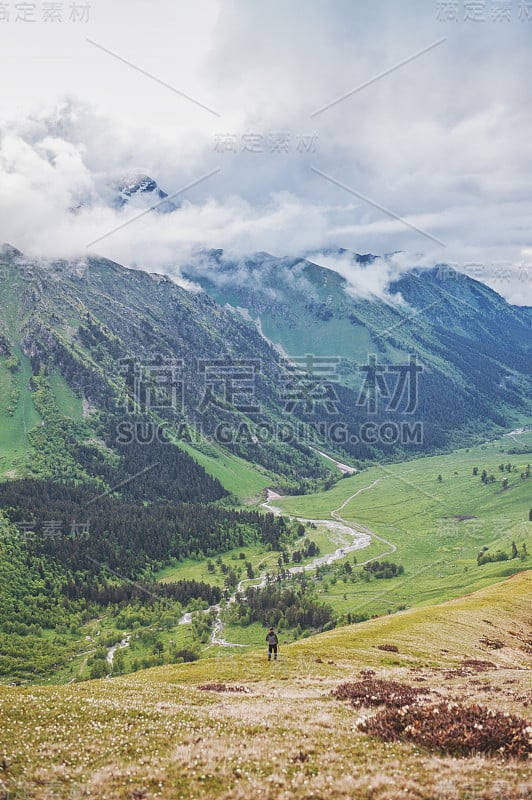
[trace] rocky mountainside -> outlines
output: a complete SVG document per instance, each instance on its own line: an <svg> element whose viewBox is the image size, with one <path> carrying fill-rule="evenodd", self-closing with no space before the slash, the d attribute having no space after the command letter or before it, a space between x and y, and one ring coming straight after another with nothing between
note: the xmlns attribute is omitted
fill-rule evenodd
<svg viewBox="0 0 532 800"><path fill-rule="evenodd" d="M161 189L155 180L149 176L141 173L134 173L124 177L113 186L118 195L113 203L113 207L120 208L126 205L132 205L135 207L146 207L155 206L154 210L160 213L170 213L176 210L179 206L171 200L166 200L168 193Z"/></svg>
<svg viewBox="0 0 532 800"><path fill-rule="evenodd" d="M4 442L1 469L3 475L36 474L59 479L74 475L109 480L112 472L125 477L150 465L156 446L159 459L170 462L168 452L189 459L179 445L216 455L228 451L296 491L328 477L329 468L312 447L358 464L451 447L518 424L530 410L530 317L527 310L510 306L492 290L463 276L444 279L438 270L408 273L388 288L393 301L353 298L344 277L305 260L276 259L263 253L238 264L225 261L220 253L209 254L210 273L190 270L188 276L201 283L206 291L188 292L167 277L128 269L107 260L32 262L13 247L5 247L0 258L0 426ZM368 257L364 269L373 268Z"/></svg>

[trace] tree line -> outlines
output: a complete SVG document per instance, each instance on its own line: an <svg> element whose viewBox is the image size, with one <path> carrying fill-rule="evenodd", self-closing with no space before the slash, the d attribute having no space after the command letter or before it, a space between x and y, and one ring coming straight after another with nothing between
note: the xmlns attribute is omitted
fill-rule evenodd
<svg viewBox="0 0 532 800"><path fill-rule="evenodd" d="M146 577L149 572L171 563L173 559L184 559L191 556L207 557L255 542L267 544L278 550L288 533L284 520L270 513L264 514L250 510L233 510L205 504L168 503L145 505L125 503L113 497L97 495L87 487L41 481L19 480L0 485L0 506L27 540L29 552L47 557L75 572L79 570L96 576L106 567L126 578Z"/></svg>

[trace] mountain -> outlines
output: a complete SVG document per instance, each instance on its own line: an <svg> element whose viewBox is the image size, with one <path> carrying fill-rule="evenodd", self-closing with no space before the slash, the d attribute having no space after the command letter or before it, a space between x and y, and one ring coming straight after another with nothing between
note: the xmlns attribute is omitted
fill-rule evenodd
<svg viewBox="0 0 532 800"><path fill-rule="evenodd" d="M106 487L124 483L132 500L220 499L225 492L217 477L229 454L240 465L236 485L255 475L263 482L301 492L331 477L330 466L315 450L324 450L358 465L451 447L518 424L530 410L530 316L526 310L512 307L490 289L463 276L444 280L437 270L408 273L389 286L390 300L353 298L342 276L306 260L278 259L263 253L238 263L226 262L221 252L207 254L203 273L189 269L188 274L206 290L189 292L165 276L128 269L104 259L90 258L80 262L28 260L13 247L4 247L0 256L0 432L3 443L0 474L9 477L31 476L96 482ZM163 475L131 482L131 477L156 465ZM364 257L364 269L373 269L373 259ZM292 357L289 362L280 355L280 347Z"/></svg>
<svg viewBox="0 0 532 800"><path fill-rule="evenodd" d="M419 608L282 645L278 664L266 664L264 653L246 651L187 664L175 664L110 679L61 686L3 687L4 785L9 796L66 799L94 795L119 800L127 796L171 798L288 797L300 800L312 797L387 800L398 797L446 800L451 798L522 799L531 797L530 737L530 609L531 573L524 573L460 599L430 608ZM386 742L360 728L376 715ZM522 742L524 758L508 758L508 745ZM366 693L351 705L348 690ZM396 707L409 692L408 708Z"/></svg>
<svg viewBox="0 0 532 800"><path fill-rule="evenodd" d="M0 371L2 383L0 419L3 446L0 469L5 476L32 475L57 479L96 479L108 485L119 483L157 462L169 473L160 477L157 497L187 500L220 498L224 493L185 451L193 444L198 456L205 454L215 459L228 449L254 463L267 482L282 478L293 484L307 478L325 479L329 472L318 455L296 441L273 440L264 448L244 432L238 441L224 442L222 434L260 423L272 427L279 422L276 354L254 328L215 304L207 295L187 292L167 277L129 270L106 260L90 259L82 263L29 261L11 248L4 248L0 261Z"/></svg>
<svg viewBox="0 0 532 800"><path fill-rule="evenodd" d="M384 294L359 297L348 281L337 272L303 259L278 258L262 253L237 261L225 257L222 251L209 251L184 270L186 276L197 283L219 303L227 306L254 322L265 338L281 352L297 358L309 354L340 359L337 375L339 383L359 391L366 380L368 362L373 354L376 368L405 365L413 355L424 368L418 383L418 408L420 416L430 422L429 399L436 384L442 416L450 415L444 425L447 431L462 427L461 410L455 417L451 411L470 405L469 419L484 417L496 425L508 424L514 410L529 413L532 370L531 308L511 306L490 288L444 265L428 269L412 269L389 283ZM372 287L376 256L350 254L367 285ZM348 251L340 250L331 254L344 256Z"/></svg>
<svg viewBox="0 0 532 800"><path fill-rule="evenodd" d="M158 185L157 181L147 174L140 172L132 172L113 180L108 177L96 181L94 187L89 191L74 194L73 202L69 209L72 214L78 214L84 209L102 206L117 210L128 208L137 209L141 211L152 210L157 213L168 214L178 209L181 205L168 198L170 196Z"/></svg>
<svg viewBox="0 0 532 800"><path fill-rule="evenodd" d="M511 350L518 361L516 368L525 375L531 372L529 355L532 351L530 313L532 309L510 305L498 294L484 285L444 265L428 269L412 269L388 284L385 295L358 297L348 281L337 272L304 259L277 258L266 253L260 253L238 261L230 260L220 250L206 252L196 262L184 267L184 274L197 283L220 304L230 306L256 321L266 338L294 357L306 354L332 355L366 364L368 353L379 352L385 361L400 362L404 355L415 351L433 366L438 365L451 375L456 343L472 350L494 350L492 355L503 363L512 364ZM371 288L376 255L350 254ZM433 351L441 350L442 336L450 343L443 357L446 367ZM328 254L343 255L348 251L338 250ZM349 376L348 383L356 377L355 373Z"/></svg>
<svg viewBox="0 0 532 800"><path fill-rule="evenodd" d="M168 194L160 188L155 180L146 174L140 173L133 173L123 177L113 187L118 194L112 204L115 208L121 208L126 205L142 208L154 206L156 211L160 213L170 213L176 210L179 206L171 200L166 200Z"/></svg>

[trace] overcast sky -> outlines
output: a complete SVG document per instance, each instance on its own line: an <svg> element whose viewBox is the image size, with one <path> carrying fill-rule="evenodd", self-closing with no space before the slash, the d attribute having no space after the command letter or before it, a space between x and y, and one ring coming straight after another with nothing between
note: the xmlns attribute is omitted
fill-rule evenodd
<svg viewBox="0 0 532 800"><path fill-rule="evenodd" d="M130 265L174 273L196 247L221 247L237 254L263 250L279 255L295 255L333 246L380 254L402 251L402 265L451 263L490 285L513 302L532 304L532 111L530 79L532 72L532 4L519 0L474 2L323 0L95 0L91 3L25 3L37 21L22 21L22 4L14 0L0 4L0 56L3 72L0 118L0 237L32 255L75 256L97 253ZM170 194L180 191L181 208L172 215L148 215L105 237L131 217L131 210L118 212L107 207L109 183L130 171L148 172ZM57 21L41 21L52 12Z"/></svg>

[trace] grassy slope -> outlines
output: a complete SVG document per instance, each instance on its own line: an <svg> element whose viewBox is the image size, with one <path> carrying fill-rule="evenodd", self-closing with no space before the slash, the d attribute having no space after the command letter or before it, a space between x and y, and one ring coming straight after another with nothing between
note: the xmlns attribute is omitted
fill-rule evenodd
<svg viewBox="0 0 532 800"><path fill-rule="evenodd" d="M23 474L31 452L31 446L27 437L28 432L42 421L33 403L32 395L27 389L31 376L31 366L29 360L24 356L20 347L18 329L21 323L20 310L15 299L17 286L21 279L12 274L12 282L0 282L0 320L11 344L13 354L19 358L20 366L16 373L10 374L5 365L6 358L0 358L0 479ZM13 393L16 397L16 403L12 414L6 414Z"/></svg>
<svg viewBox="0 0 532 800"><path fill-rule="evenodd" d="M76 395L68 385L66 381L59 372L53 372L50 376L50 384L59 413L63 416L78 421L82 421L83 417L82 399Z"/></svg>
<svg viewBox="0 0 532 800"><path fill-rule="evenodd" d="M0 688L0 711L2 718L2 755L10 767L1 776L14 793L31 798L105 797L109 800L137 796L168 798L343 798L385 800L431 798L435 800L475 798L512 800L532 796L532 770L524 763L501 763L479 757L457 759L433 754L408 743L384 745L356 732L358 713L330 696L330 689L368 665L380 676L411 682L462 702L473 702L525 716L531 699L529 685L532 574L528 571L468 597L431 608L421 608L336 631L281 648L280 662L268 664L262 652L151 670L132 676L60 687ZM247 686L249 694L198 692L198 685L213 680ZM466 657L492 662L487 672L454 670ZM399 647L398 655L377 649L384 642ZM498 640L502 646L494 651L481 639Z"/></svg>
<svg viewBox="0 0 532 800"><path fill-rule="evenodd" d="M524 541L532 554L532 524L527 521L531 502L531 482L521 480L520 473L532 459L532 454L518 455L508 453L508 449L518 446L516 440L505 437L497 442L443 456L424 458L389 466L378 466L341 481L327 492L308 496L283 498L274 502L287 513L309 517L318 516L325 517L345 503L339 513L346 520L364 525L397 547L397 552L385 557L405 566L405 576L396 579L353 583L340 581L329 587L326 598L338 611L355 613L382 614L400 607L435 603L473 591L530 565L530 560L500 562L477 567L476 558L482 546L489 546L490 553L502 549L509 553L513 539L520 547ZM509 490L502 491L498 464L508 462L517 465L518 472L509 474ZM356 554L359 562L390 550L386 544L373 543L371 550L363 550ZM485 486L471 473L475 466L495 475L497 483ZM521 445L531 445L532 436L528 434L517 438ZM458 521L460 515L475 519ZM441 473L442 483L436 479Z"/></svg>
<svg viewBox="0 0 532 800"><path fill-rule="evenodd" d="M265 488L271 484L272 478L259 467L255 467L241 458L222 449L211 443L203 443L200 449L186 442L176 440L176 444L180 446L215 478L244 505L256 503L261 499Z"/></svg>
<svg viewBox="0 0 532 800"><path fill-rule="evenodd" d="M369 331L361 326L354 326L346 319L334 319L324 323L307 314L299 312L297 326L266 317L262 322L262 329L265 336L271 341L281 344L287 353L293 356L304 356L310 353L316 356L331 357L331 342L334 342L334 356L348 358L364 364L367 358L367 354L375 350L375 344L372 340Z"/></svg>
<svg viewBox="0 0 532 800"><path fill-rule="evenodd" d="M0 410L0 440L1 444L0 461L0 478L17 476L24 473L31 451L31 447L27 435L30 430L40 423L41 419L34 406L31 393L27 391L27 386L31 377L31 367L28 360L14 349L19 357L21 364L17 373L11 375L5 367L5 359L1 359L0 370L0 384L2 388L2 406L6 403L5 391L12 392L13 383L17 383L17 390L18 400L13 414L8 415Z"/></svg>

